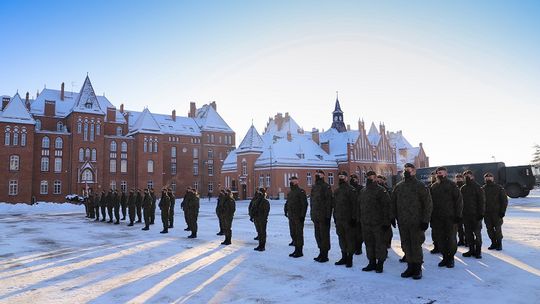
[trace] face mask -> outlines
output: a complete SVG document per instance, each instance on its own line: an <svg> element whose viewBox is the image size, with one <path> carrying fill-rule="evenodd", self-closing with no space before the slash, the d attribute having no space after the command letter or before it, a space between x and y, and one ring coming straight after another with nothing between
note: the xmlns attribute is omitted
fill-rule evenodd
<svg viewBox="0 0 540 304"><path fill-rule="evenodd" d="M405 178L410 178L411 177L411 173L408 171L404 171L404 173L403 173Z"/></svg>
<svg viewBox="0 0 540 304"><path fill-rule="evenodd" d="M486 180L486 184L490 184L490 185L494 183L494 181L490 180Z"/></svg>
<svg viewBox="0 0 540 304"><path fill-rule="evenodd" d="M290 186L292 189L295 185L293 182L290 182Z"/></svg>
<svg viewBox="0 0 540 304"><path fill-rule="evenodd" d="M466 179L466 183L469 183L473 180L468 176L464 179Z"/></svg>
<svg viewBox="0 0 540 304"><path fill-rule="evenodd" d="M374 180L368 178L366 181L366 184L369 185L374 183Z"/></svg>
<svg viewBox="0 0 540 304"><path fill-rule="evenodd" d="M464 185L464 182L463 181L459 181L456 183L458 187L460 187Z"/></svg>
<svg viewBox="0 0 540 304"><path fill-rule="evenodd" d="M322 180L321 176L317 175L315 175L315 180L318 181L322 181Z"/></svg>
<svg viewBox="0 0 540 304"><path fill-rule="evenodd" d="M437 180L441 181L446 177L443 176L437 176Z"/></svg>

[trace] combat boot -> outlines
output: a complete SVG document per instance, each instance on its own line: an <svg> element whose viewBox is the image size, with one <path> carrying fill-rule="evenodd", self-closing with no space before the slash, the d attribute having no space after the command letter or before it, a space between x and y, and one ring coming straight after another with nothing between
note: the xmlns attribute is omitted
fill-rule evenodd
<svg viewBox="0 0 540 304"><path fill-rule="evenodd" d="M415 263L414 266L414 271L412 275L412 277L414 280L418 280L422 278L422 264L420 263Z"/></svg>
<svg viewBox="0 0 540 304"><path fill-rule="evenodd" d="M339 261L335 262L335 265L345 265L347 261L347 255L344 251L340 252L342 253L342 257Z"/></svg>
<svg viewBox="0 0 540 304"><path fill-rule="evenodd" d="M474 255L475 251L475 247L476 246L472 245L469 247L469 251L466 252L461 255L464 257L472 257Z"/></svg>
<svg viewBox="0 0 540 304"><path fill-rule="evenodd" d="M197 234L192 232L192 234L187 237L189 238L197 238Z"/></svg>
<svg viewBox="0 0 540 304"><path fill-rule="evenodd" d="M498 241L497 244L496 250L499 251L503 250L502 249L502 239Z"/></svg>
<svg viewBox="0 0 540 304"><path fill-rule="evenodd" d="M321 256L318 261L318 262L323 263L327 262L329 261L328 256L328 251L323 251L321 254Z"/></svg>
<svg viewBox="0 0 540 304"><path fill-rule="evenodd" d="M491 245L488 247L488 250L495 250L497 247L497 241L492 241Z"/></svg>
<svg viewBox="0 0 540 304"><path fill-rule="evenodd" d="M126 226L134 226L134 223L133 222L129 222L131 223Z"/></svg>
<svg viewBox="0 0 540 304"><path fill-rule="evenodd" d="M404 278L408 278L412 276L413 274L413 264L411 263L407 263L407 265L408 265L406 270L402 273L401 272L401 277Z"/></svg>
<svg viewBox="0 0 540 304"><path fill-rule="evenodd" d="M353 265L353 254L347 254L346 266L347 268L351 268Z"/></svg>
<svg viewBox="0 0 540 304"><path fill-rule="evenodd" d="M140 230L148 231L149 229L148 225L147 227L146 225L145 227Z"/></svg>
<svg viewBox="0 0 540 304"><path fill-rule="evenodd" d="M292 257L294 258L298 258L303 256L303 254L302 247L298 246L297 245L295 252Z"/></svg>
<svg viewBox="0 0 540 304"><path fill-rule="evenodd" d="M320 249L319 254L317 257L313 258L315 261L319 262L320 259L322 255L322 251Z"/></svg>
<svg viewBox="0 0 540 304"><path fill-rule="evenodd" d="M404 255L403 257L399 259L399 262L402 263L406 263L406 256Z"/></svg>
<svg viewBox="0 0 540 304"><path fill-rule="evenodd" d="M370 260L368 265L366 267L362 268L362 271L368 272L371 271L376 270L376 265L377 267L376 260L372 259L374 260Z"/></svg>
<svg viewBox="0 0 540 304"><path fill-rule="evenodd" d="M162 234L165 234L169 232L167 231L169 230L165 229L159 232Z"/></svg>
<svg viewBox="0 0 540 304"><path fill-rule="evenodd" d="M443 257L442 261L438 263L438 267L446 267L448 263L447 256L448 255L443 255Z"/></svg>
<svg viewBox="0 0 540 304"><path fill-rule="evenodd" d="M434 246L434 247L430 252L431 254L435 254L440 253L440 249L439 251L438 246Z"/></svg>
<svg viewBox="0 0 540 304"><path fill-rule="evenodd" d="M479 246L477 246L475 253L474 251L474 256L476 259L480 259L482 258L481 251L481 247Z"/></svg>
<svg viewBox="0 0 540 304"><path fill-rule="evenodd" d="M231 243L231 238L230 236L226 236L225 240L220 244L225 245L230 245Z"/></svg>
<svg viewBox="0 0 540 304"><path fill-rule="evenodd" d="M113 224L117 225L120 224L119 220L118 220Z"/></svg>
<svg viewBox="0 0 540 304"><path fill-rule="evenodd" d="M449 255L447 258L447 260L446 267L449 268L454 268L455 264L454 260L454 256L453 255Z"/></svg>
<svg viewBox="0 0 540 304"><path fill-rule="evenodd" d="M384 264L384 260L379 259L377 262L376 267L375 269L376 273L382 273L383 271Z"/></svg>

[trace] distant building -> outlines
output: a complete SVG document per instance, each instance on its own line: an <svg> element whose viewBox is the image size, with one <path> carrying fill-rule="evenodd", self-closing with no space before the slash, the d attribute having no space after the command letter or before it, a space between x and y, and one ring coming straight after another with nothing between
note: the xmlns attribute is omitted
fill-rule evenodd
<svg viewBox="0 0 540 304"><path fill-rule="evenodd" d="M332 115L332 124L330 129L321 133L315 128L310 132L305 132L288 113L279 113L269 120L263 134L259 134L252 124L237 149L231 152L225 160L222 169L222 184L238 192L240 198L245 199L253 196L255 189L259 187L266 187L270 196L276 197L288 191L290 176L298 176L301 187L308 188L315 182L315 170L320 169L325 170L327 181L333 186L337 185L337 173L342 170L359 175L363 184L365 172L372 170L389 177L395 175L405 162L411 162L420 167L428 166L429 162L422 145L414 147L403 137L402 132L386 132L384 124L379 124L379 129L372 123L367 133L362 119L358 123L358 130L352 130L344 124L343 111L337 98Z"/></svg>
<svg viewBox="0 0 540 304"><path fill-rule="evenodd" d="M3 95L0 116L0 172L4 175L0 182L0 201L9 202L52 201L61 202L67 194L80 194L84 189L91 188L94 192L111 189L152 188L160 190L164 186L170 187L178 193L183 192L187 186L194 186L205 196L216 191L219 186L221 166L228 153L235 148L235 133L217 112L217 104L213 102L198 108L192 101L187 117L177 116L175 109L169 114L154 114L147 107L142 112L125 110L123 103L118 110L105 96L97 96L87 76L80 92L65 92L63 83L60 90L43 89L34 100L30 100L28 92L24 100L17 94L12 97Z"/></svg>

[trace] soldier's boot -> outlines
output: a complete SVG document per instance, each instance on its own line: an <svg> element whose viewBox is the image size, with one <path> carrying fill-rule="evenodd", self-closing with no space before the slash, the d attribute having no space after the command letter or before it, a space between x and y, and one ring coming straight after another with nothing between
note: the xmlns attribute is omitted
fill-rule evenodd
<svg viewBox="0 0 540 304"><path fill-rule="evenodd" d="M475 247L474 245L470 245L469 249L470 250L462 254L463 257L472 257L475 253Z"/></svg>
<svg viewBox="0 0 540 304"><path fill-rule="evenodd" d="M294 258L298 258L303 256L303 250L301 246L295 246L295 251L292 256Z"/></svg>
<svg viewBox="0 0 540 304"><path fill-rule="evenodd" d="M404 255L403 257L399 259L400 264L401 263L405 263L406 261L406 256Z"/></svg>
<svg viewBox="0 0 540 304"><path fill-rule="evenodd" d="M323 251L321 252L321 256L318 261L318 262L323 263L324 263L329 261L328 256L328 251Z"/></svg>
<svg viewBox="0 0 540 304"><path fill-rule="evenodd" d="M407 268L402 274L401 272L401 277L404 278L408 278L412 276L414 271L413 270L413 264L411 263L407 263Z"/></svg>
<svg viewBox="0 0 540 304"><path fill-rule="evenodd" d="M225 245L230 245L231 243L231 237L227 235L225 238L225 240L220 244Z"/></svg>
<svg viewBox="0 0 540 304"><path fill-rule="evenodd" d="M459 239L458 244L457 242L457 246L465 246L466 245L463 239Z"/></svg>
<svg viewBox="0 0 540 304"><path fill-rule="evenodd" d="M149 230L149 226L148 225L144 225L146 226L140 230L143 230L145 231Z"/></svg>
<svg viewBox="0 0 540 304"><path fill-rule="evenodd" d="M352 254L347 254L346 266L347 268L351 268L353 265L353 254L351 253Z"/></svg>
<svg viewBox="0 0 540 304"><path fill-rule="evenodd" d="M193 232L192 231L191 235L188 236L188 238L197 238L197 233Z"/></svg>
<svg viewBox="0 0 540 304"><path fill-rule="evenodd" d="M415 263L413 272L412 277L414 280L418 280L422 278L422 264L420 263Z"/></svg>
<svg viewBox="0 0 540 304"><path fill-rule="evenodd" d="M501 251L502 249L502 239L497 241L497 245L496 249L497 251Z"/></svg>
<svg viewBox="0 0 540 304"><path fill-rule="evenodd" d="M449 264L448 263L447 255L443 255L443 257L442 261L438 263L438 267L445 267Z"/></svg>
<svg viewBox="0 0 540 304"><path fill-rule="evenodd" d="M376 267L375 269L376 273L382 273L383 271L384 264L384 260L379 259L377 262Z"/></svg>
<svg viewBox="0 0 540 304"><path fill-rule="evenodd" d="M434 247L430 252L431 254L435 254L440 253L440 251L437 245L434 245Z"/></svg>
<svg viewBox="0 0 540 304"><path fill-rule="evenodd" d="M368 272L371 271L376 270L377 264L375 259L371 259L373 260L369 260L369 264L366 267L362 268L362 271Z"/></svg>
<svg viewBox="0 0 540 304"><path fill-rule="evenodd" d="M320 249L319 254L317 257L313 258L315 262L316 260L318 263L322 255L322 249L321 251Z"/></svg>
<svg viewBox="0 0 540 304"><path fill-rule="evenodd" d="M161 234L165 234L168 233L168 229L164 228L166 229L164 229L161 231L160 232Z"/></svg>
<svg viewBox="0 0 540 304"><path fill-rule="evenodd" d="M100 221L99 217L95 217L97 218L93 221Z"/></svg>
<svg viewBox="0 0 540 304"><path fill-rule="evenodd" d="M347 261L347 256L346 252L342 251L341 254L342 252L342 257L339 261L335 262L335 265L345 265Z"/></svg>
<svg viewBox="0 0 540 304"><path fill-rule="evenodd" d="M454 256L452 255L448 255L447 260L446 267L449 268L454 268L455 264L454 260Z"/></svg>
<svg viewBox="0 0 540 304"><path fill-rule="evenodd" d="M132 222L131 220L130 224L126 225L129 226L134 226L133 220Z"/></svg>
<svg viewBox="0 0 540 304"><path fill-rule="evenodd" d="M488 250L495 250L497 247L497 240L492 240L492 242L490 246L489 245Z"/></svg>
<svg viewBox="0 0 540 304"><path fill-rule="evenodd" d="M474 252L474 256L476 259L480 259L482 258L481 251L481 246L476 246L476 251Z"/></svg>

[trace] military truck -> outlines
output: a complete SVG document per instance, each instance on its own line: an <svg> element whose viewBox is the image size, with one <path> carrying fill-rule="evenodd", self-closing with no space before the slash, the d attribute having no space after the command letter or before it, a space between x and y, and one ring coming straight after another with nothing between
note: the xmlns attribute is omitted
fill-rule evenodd
<svg viewBox="0 0 540 304"><path fill-rule="evenodd" d="M490 163L463 164L443 166L447 168L449 178L454 178L456 174L469 170L473 171L475 179L478 183L482 184L484 180L483 175L488 172L492 173L496 182L504 187L508 196L512 198L526 197L533 188L535 184L535 177L533 173L531 165L517 166L512 166L508 167L502 162L494 162ZM435 171L437 167L417 168L417 178L428 185L429 179L431 172Z"/></svg>

